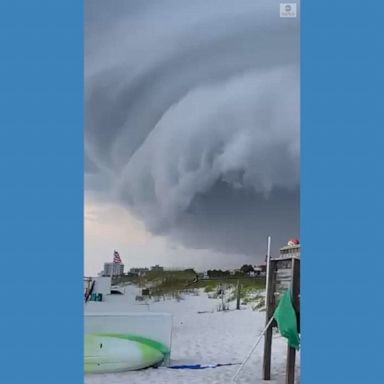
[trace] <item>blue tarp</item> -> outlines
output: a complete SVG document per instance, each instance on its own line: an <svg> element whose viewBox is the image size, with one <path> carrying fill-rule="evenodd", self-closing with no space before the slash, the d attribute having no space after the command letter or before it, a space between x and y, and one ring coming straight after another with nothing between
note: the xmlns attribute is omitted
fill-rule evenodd
<svg viewBox="0 0 384 384"><path fill-rule="evenodd" d="M203 369L214 368L224 366L238 365L241 363L228 363L226 364L219 364L205 365L201 364L183 365L171 366L168 368L175 369Z"/></svg>

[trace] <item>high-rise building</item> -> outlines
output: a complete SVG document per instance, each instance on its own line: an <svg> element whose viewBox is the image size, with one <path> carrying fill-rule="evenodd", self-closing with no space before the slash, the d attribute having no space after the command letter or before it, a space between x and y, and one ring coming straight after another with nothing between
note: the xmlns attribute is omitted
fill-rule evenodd
<svg viewBox="0 0 384 384"><path fill-rule="evenodd" d="M103 275L106 276L120 276L124 274L124 264L119 263L107 262L108 263L104 263L104 270Z"/></svg>

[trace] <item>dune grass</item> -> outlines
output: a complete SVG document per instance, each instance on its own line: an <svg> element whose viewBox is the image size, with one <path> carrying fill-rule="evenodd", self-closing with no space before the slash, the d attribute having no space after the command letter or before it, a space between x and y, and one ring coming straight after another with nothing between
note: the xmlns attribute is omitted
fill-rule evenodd
<svg viewBox="0 0 384 384"><path fill-rule="evenodd" d="M232 291L230 298L235 301L236 297L237 278L227 277L212 279L204 279L196 280L196 274L192 269L186 270L164 271L149 271L144 276L138 277L133 277L123 276L113 282L117 284L134 284L142 288L148 288L152 297L172 297L178 299L182 299L182 295L186 293L198 294L199 289L203 289L204 292L214 296L220 287ZM245 277L239 280L241 285L240 296L242 304L247 304L253 302L261 302L258 292L265 289L265 278L249 278Z"/></svg>

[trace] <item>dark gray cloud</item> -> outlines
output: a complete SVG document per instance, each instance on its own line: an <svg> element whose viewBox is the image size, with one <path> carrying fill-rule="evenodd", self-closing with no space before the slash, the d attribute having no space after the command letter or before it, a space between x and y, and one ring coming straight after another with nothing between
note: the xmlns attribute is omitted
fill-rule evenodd
<svg viewBox="0 0 384 384"><path fill-rule="evenodd" d="M266 234L271 233L278 245L289 237L298 235L299 207L299 128L298 23L296 19L279 19L279 2L272 0L212 0L116 1L112 3L96 0L88 0L86 4L86 50L85 65L86 99L85 103L86 123L86 186L88 190L105 188L111 193L110 197L118 201L144 222L150 231L172 237L190 247L211 249L232 253L258 254L264 252Z"/></svg>

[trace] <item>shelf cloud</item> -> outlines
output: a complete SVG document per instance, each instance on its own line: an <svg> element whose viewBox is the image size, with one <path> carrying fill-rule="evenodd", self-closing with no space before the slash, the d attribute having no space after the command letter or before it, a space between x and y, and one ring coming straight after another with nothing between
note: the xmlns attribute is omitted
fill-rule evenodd
<svg viewBox="0 0 384 384"><path fill-rule="evenodd" d="M86 1L85 60L85 163L87 192L100 194L118 204L142 221L149 232L167 237L187 247L206 249L231 254L264 255L266 234L272 234L276 247L292 236L298 236L299 226L299 61L298 21L294 19L280 19L278 1L213 0L207 1L113 1L113 7L100 0Z"/></svg>

